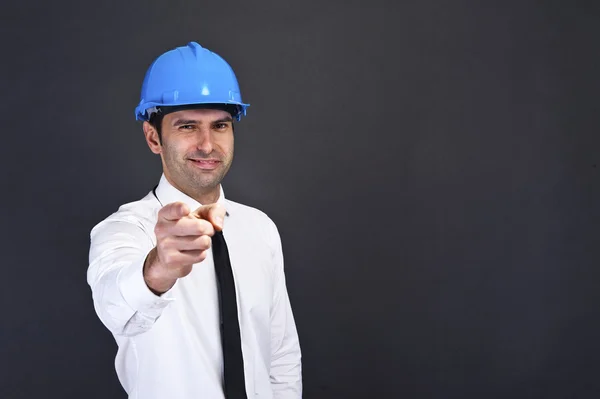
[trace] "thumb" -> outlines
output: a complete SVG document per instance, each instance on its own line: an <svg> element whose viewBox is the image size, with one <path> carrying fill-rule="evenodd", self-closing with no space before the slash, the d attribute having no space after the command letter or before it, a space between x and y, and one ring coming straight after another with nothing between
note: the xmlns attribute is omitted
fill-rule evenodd
<svg viewBox="0 0 600 399"><path fill-rule="evenodd" d="M190 214L202 219L209 221L213 226L216 230L220 231L223 229L224 219L226 212L225 208L221 204L217 203L212 204L204 205L195 210Z"/></svg>

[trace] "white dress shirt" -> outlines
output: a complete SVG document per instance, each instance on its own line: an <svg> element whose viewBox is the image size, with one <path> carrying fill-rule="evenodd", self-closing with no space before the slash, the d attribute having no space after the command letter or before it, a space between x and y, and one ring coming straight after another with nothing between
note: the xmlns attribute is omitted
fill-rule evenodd
<svg viewBox="0 0 600 399"><path fill-rule="evenodd" d="M95 310L103 323L113 334L118 345L115 366L120 382L131 399L224 399L222 386L223 368L216 278L211 250L205 260L195 265L189 275L178 280L170 290L161 296L154 295L144 282L142 271L146 256L156 243L154 229L161 204L183 201L193 210L201 205L175 188L162 175L155 195L151 192L141 200L121 206L117 211L92 229L87 279L92 291ZM302 397L301 354L297 332L286 288L281 243L278 231L271 219L259 210L226 200L222 188L219 201L227 211L223 232L228 247L236 288L247 398L297 399Z"/></svg>

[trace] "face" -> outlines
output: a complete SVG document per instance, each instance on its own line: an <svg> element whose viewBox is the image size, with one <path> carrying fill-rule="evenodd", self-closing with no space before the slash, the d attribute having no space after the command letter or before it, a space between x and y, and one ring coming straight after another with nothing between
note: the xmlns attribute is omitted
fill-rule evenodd
<svg viewBox="0 0 600 399"><path fill-rule="evenodd" d="M219 195L221 182L230 168L233 158L234 147L233 124L231 115L226 111L210 109L193 109L180 111L168 114L164 118L162 124L162 140L158 141L158 133L148 122L144 122L144 131L148 144L153 152L161 155L164 174L171 184L184 193L204 204L216 201Z"/></svg>

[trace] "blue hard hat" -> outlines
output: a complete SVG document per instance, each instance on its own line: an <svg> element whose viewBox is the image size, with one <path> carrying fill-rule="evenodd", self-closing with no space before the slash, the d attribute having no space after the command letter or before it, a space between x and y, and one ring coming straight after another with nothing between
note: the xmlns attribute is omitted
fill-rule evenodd
<svg viewBox="0 0 600 399"><path fill-rule="evenodd" d="M151 64L146 73L141 90L141 100L135 110L136 120L147 121L153 112L157 112L162 107L204 104L221 104L235 107L236 111L233 117L239 121L249 105L242 102L239 86L233 70L229 64L220 56L195 42L191 42L186 46L178 47L161 55Z"/></svg>

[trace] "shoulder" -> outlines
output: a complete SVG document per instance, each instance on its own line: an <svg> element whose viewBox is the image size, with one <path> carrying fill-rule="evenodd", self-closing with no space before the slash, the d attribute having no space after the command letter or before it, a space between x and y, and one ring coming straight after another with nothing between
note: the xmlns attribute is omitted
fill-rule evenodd
<svg viewBox="0 0 600 399"><path fill-rule="evenodd" d="M92 236L105 229L114 230L114 227L130 228L133 226L145 231L152 231L156 222L157 215L160 205L151 192L142 199L121 205L116 211L108 216L93 227L91 231Z"/></svg>

